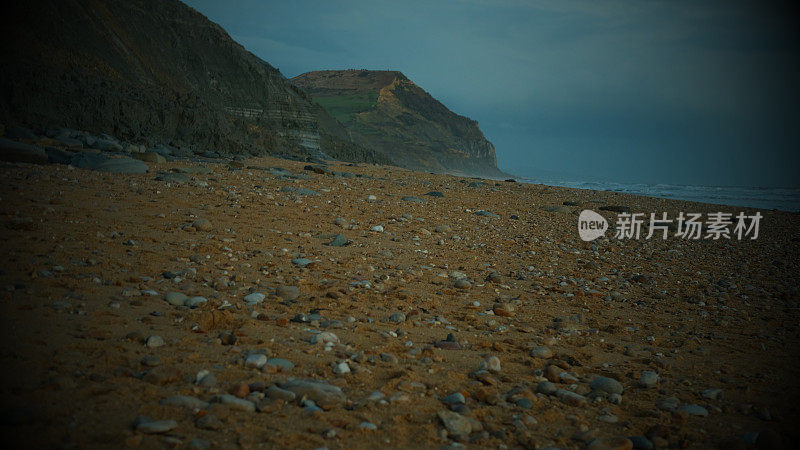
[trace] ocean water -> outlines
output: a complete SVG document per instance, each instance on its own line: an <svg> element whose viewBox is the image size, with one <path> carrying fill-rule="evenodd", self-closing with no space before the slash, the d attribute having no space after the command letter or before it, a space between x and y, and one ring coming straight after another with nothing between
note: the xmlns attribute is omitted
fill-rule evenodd
<svg viewBox="0 0 800 450"><path fill-rule="evenodd" d="M800 210L800 189L786 188L773 188L726 186L709 186L635 183L623 183L594 180L590 181L573 179L571 177L550 173L546 174L516 178L521 182L582 189L618 192L653 197L682 200L725 205L779 210L796 212Z"/></svg>

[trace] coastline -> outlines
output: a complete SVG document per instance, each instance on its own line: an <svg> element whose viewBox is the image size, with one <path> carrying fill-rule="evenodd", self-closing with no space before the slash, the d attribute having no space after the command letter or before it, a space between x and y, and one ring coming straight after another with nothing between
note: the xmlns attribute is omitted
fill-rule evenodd
<svg viewBox="0 0 800 450"><path fill-rule="evenodd" d="M625 194L412 172L394 167L334 162L306 171L307 163L263 156L229 164L179 161L149 164L149 174L123 175L52 165L9 164L0 168L3 230L2 305L3 407L16 427L11 440L33 446L157 446L197 439L227 446L433 447L460 440L478 448L552 446L583 449L590 440L639 435L661 446L701 448L762 436L795 437L800 389L798 281L800 215L796 213L700 203ZM605 239L584 243L577 235L577 212L592 208L613 224L616 215L600 206L626 206L631 212L654 213L759 211L763 216L757 240ZM317 410L266 394L269 385L286 386L289 379L315 379L339 388L346 399L330 404L317 397ZM258 353L292 362L293 368L246 368L247 357ZM594 388L598 375L621 382L621 403ZM170 304L164 297L169 291L207 299L195 308ZM175 394L198 398L200 409L161 404ZM173 421L168 431L151 433L136 420ZM338 343L327 346L310 343L322 332L335 333ZM479 371L491 355L500 358L500 371ZM202 369L215 374L216 384L194 383ZM456 392L464 395L463 407L441 401ZM256 411L223 395L243 394ZM261 300L248 306L244 296L263 293ZM641 381L648 370L659 375L654 383ZM338 234L348 242L342 248L330 245ZM161 336L164 345L148 345L150 336ZM343 361L350 373L334 373Z"/></svg>

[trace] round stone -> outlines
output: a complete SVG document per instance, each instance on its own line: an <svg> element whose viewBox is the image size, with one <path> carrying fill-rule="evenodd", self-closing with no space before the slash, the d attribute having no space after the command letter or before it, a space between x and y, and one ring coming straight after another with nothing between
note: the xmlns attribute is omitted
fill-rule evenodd
<svg viewBox="0 0 800 450"><path fill-rule="evenodd" d="M213 229L213 226L209 220L205 219L197 219L192 223L192 227L196 229L194 230L201 231L209 231Z"/></svg>
<svg viewBox="0 0 800 450"><path fill-rule="evenodd" d="M592 380L590 384L591 389L605 392L609 394L622 394L624 389L621 383L614 379L607 377L603 376L599 376Z"/></svg>
<svg viewBox="0 0 800 450"><path fill-rule="evenodd" d="M184 306L189 297L184 294L179 292L168 292L165 296L165 300L170 304L174 306Z"/></svg>
<svg viewBox="0 0 800 450"><path fill-rule="evenodd" d="M164 346L166 343L163 338L157 335L153 335L149 337L148 337L146 342L146 346L152 348L158 348L156 347Z"/></svg>

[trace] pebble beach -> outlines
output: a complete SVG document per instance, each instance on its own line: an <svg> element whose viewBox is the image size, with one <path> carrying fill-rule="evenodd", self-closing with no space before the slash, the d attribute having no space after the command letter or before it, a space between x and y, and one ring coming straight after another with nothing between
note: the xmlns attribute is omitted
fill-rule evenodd
<svg viewBox="0 0 800 450"><path fill-rule="evenodd" d="M395 167L331 162L314 164L277 158L165 160L155 157L145 163L147 173L113 173L60 164L8 163L0 167L0 236L4 257L0 274L2 439L17 447L110 448L552 448L571 449L730 448L792 448L800 445L796 426L800 388L798 262L800 218L797 213L763 210L758 239L615 239L612 232L590 243L580 240L577 230L578 213L592 208L613 224L620 210L645 213L722 212L753 214L756 210L568 188L413 172Z"/></svg>

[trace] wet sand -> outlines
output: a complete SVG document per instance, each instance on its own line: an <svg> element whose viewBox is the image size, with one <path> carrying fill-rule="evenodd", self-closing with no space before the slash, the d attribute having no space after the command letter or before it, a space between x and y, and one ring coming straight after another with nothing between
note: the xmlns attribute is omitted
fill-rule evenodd
<svg viewBox="0 0 800 450"><path fill-rule="evenodd" d="M330 163L336 174L304 170L305 163L271 158L249 159L239 168L216 162L151 164L145 175L108 174L58 165L6 165L0 169L2 249L2 356L3 440L27 447L150 448L196 446L259 448L432 448L459 442L470 448L630 448L629 436L644 437L658 448L742 448L798 445L798 317L798 213L763 211L758 240L614 240L580 241L576 228L578 211L619 204L637 212L737 212L755 210L545 186L472 179L412 172L392 167ZM293 380L316 379L341 389L332 399L271 389ZM170 304L164 297L169 291L202 298L195 308ZM618 380L624 390L620 396L598 388L598 375ZM247 367L264 361L253 354L284 359L295 367ZM165 405L161 401L175 395L195 397L197 404ZM187 173L170 181L155 181L157 173L181 168ZM244 296L263 293L262 301L247 306ZM279 167L308 179L293 179L268 167ZM339 233L348 243L342 247L328 245ZM204 369L217 379L195 383ZM617 213L598 211L613 224ZM578 204L550 212L567 200ZM483 209L500 217L475 215Z"/></svg>

